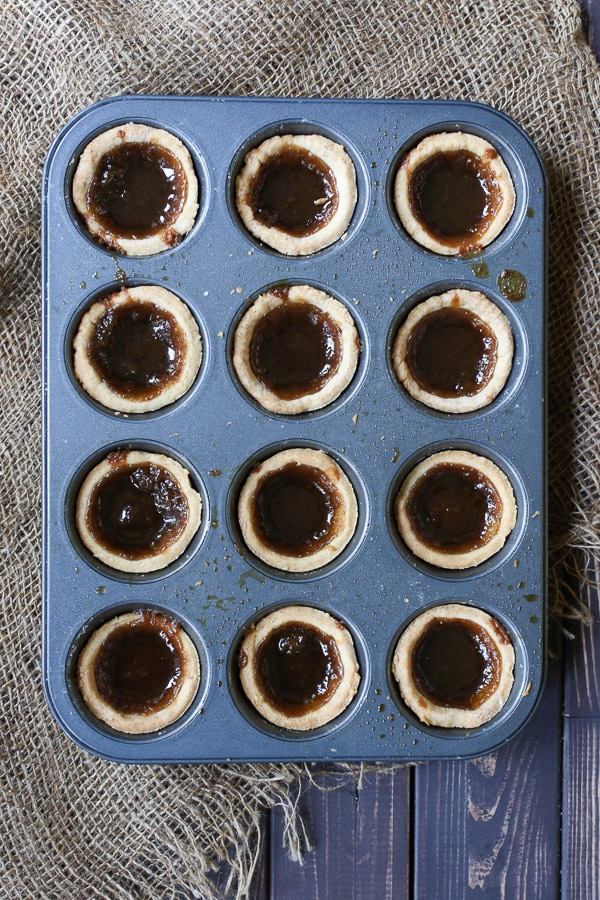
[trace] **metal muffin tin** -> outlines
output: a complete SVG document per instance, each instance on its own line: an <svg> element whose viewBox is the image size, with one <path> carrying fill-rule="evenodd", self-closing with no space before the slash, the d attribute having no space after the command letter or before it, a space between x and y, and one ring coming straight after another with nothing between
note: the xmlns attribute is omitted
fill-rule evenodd
<svg viewBox="0 0 600 900"><path fill-rule="evenodd" d="M543 166L531 141L513 121L491 108L467 102L267 99L135 96L109 99L82 112L57 136L44 169L42 240L44 470L43 536L43 669L46 694L54 715L70 737L94 754L122 762L165 762L325 760L417 760L480 756L511 738L531 716L544 682L546 630L546 438L545 429L547 190ZM190 150L200 182L201 204L196 224L180 245L152 257L128 259L100 247L80 224L69 194L74 168L85 145L102 130L131 121L162 127L180 137ZM358 374L339 400L323 410L290 418L265 413L243 393L231 368L231 334L249 299L281 282L312 283L348 305L363 342ZM94 300L124 286L162 284L184 300L198 320L205 349L197 383L184 398L162 411L138 416L116 415L94 403L81 390L72 372L71 341L81 315ZM186 464L204 502L201 530L184 556L170 567L146 577L122 576L98 563L84 550L74 527L74 499L84 474L113 447L158 449ZM423 726L404 705L391 674L391 657L400 632L420 610L449 600L482 606L506 626L516 650L515 684L507 705L493 721L471 732ZM322 607L347 624L355 640L362 677L357 697L339 718L316 732L296 733L265 724L247 703L237 680L236 653L245 627L274 607L294 602ZM235 497L244 475L255 461L287 446L320 446L338 460L354 484L360 507L358 531L345 553L330 566L305 577L269 570L244 549L235 517ZM155 607L179 619L198 648L202 670L200 693L179 722L157 734L131 737L115 733L88 713L73 678L77 653L93 629L119 611ZM275 133L321 133L345 145L356 166L359 200L346 238L308 258L287 258L255 242L242 227L233 202L233 183L247 150ZM485 136L503 155L516 187L516 209L500 238L475 258L442 258L415 245L400 226L391 201L393 179L400 155L427 133L458 129ZM488 408L455 417L430 411L410 399L394 378L389 354L397 325L417 301L457 286L484 291L506 314L516 336L514 366L505 390ZM392 501L405 474L418 460L441 448L466 448L490 457L510 476L518 503L518 522L503 551L476 569L446 573L413 559L395 531ZM499 288L506 270L519 272L526 281L526 298L514 303Z"/></svg>

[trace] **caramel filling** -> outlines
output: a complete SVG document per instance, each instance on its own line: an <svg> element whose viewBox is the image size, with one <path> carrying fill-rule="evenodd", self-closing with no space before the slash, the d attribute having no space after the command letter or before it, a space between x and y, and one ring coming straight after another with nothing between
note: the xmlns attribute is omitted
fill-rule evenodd
<svg viewBox="0 0 600 900"><path fill-rule="evenodd" d="M412 650L411 661L413 678L420 693L433 703L439 706L470 710L476 710L492 695L499 685L502 663L498 648L484 628L466 619L447 619L439 618L428 623Z"/></svg>
<svg viewBox="0 0 600 900"><path fill-rule="evenodd" d="M249 348L249 362L253 373L260 383L279 398L289 400L318 392L338 370L342 355L341 332L339 327L329 316L310 303L285 302L266 314L254 329Z"/></svg>
<svg viewBox="0 0 600 900"><path fill-rule="evenodd" d="M113 306L108 302L105 311L96 324L93 335L88 344L89 359L102 381L115 393L122 397L140 401L150 400L158 395L171 383L178 379L185 359L186 347L185 337L174 316L165 310L150 303L131 301Z"/></svg>
<svg viewBox="0 0 600 900"><path fill-rule="evenodd" d="M325 474L316 467L291 462L276 471L267 474L260 480L253 497L252 510L252 522L254 530L264 544L282 555L304 557L316 552L331 541L337 533L342 500L338 490Z"/></svg>
<svg viewBox="0 0 600 900"><path fill-rule="evenodd" d="M413 530L423 543L438 551L448 553L466 553L471 552L487 544L498 530L503 508L501 499L494 485L478 470L469 466L443 462L434 466L419 479L410 491L407 503L407 514Z"/></svg>
<svg viewBox="0 0 600 900"><path fill-rule="evenodd" d="M484 160L470 152L462 151L438 152L422 163L412 175L409 186L409 201L414 215L429 233L447 246L459 248L462 253L477 245L477 238L486 231L490 221L497 214L502 202L502 195L496 179Z"/></svg>
<svg viewBox="0 0 600 900"><path fill-rule="evenodd" d="M180 689L184 653L178 633L180 626L163 616L149 611L144 611L140 618L117 628L103 642L94 661L94 677L99 694L108 705L125 714L149 714L159 711L172 703Z"/></svg>
<svg viewBox="0 0 600 900"><path fill-rule="evenodd" d="M422 318L410 332L407 342L406 362L411 376L421 389L441 397L475 396L488 384L494 372L497 359L497 340L492 330L477 316L468 310L458 307L446 307L430 313Z"/></svg>
<svg viewBox="0 0 600 900"><path fill-rule="evenodd" d="M151 142L123 143L109 151L101 158L88 190L88 209L103 229L124 239L142 239L155 234L175 221L183 208L187 193L187 179L179 160L167 149Z"/></svg>
<svg viewBox="0 0 600 900"><path fill-rule="evenodd" d="M281 625L263 640L257 649L255 664L257 680L265 697L274 708L289 716L299 716L326 704L335 692L343 676L343 665L334 639L315 627L300 622L292 622Z"/></svg>
<svg viewBox="0 0 600 900"><path fill-rule="evenodd" d="M97 542L109 551L126 559L134 560L157 555L175 542L183 531L188 521L189 511L187 500L178 482L170 472L152 463L134 465L115 463L114 468L95 485L90 495L86 512L86 523Z"/></svg>
<svg viewBox="0 0 600 900"><path fill-rule="evenodd" d="M326 225L337 209L338 199L335 177L329 167L315 155L301 147L285 147L282 152L263 163L250 190L248 200L256 218L268 227L274 227L293 236L302 237L314 233Z"/></svg>

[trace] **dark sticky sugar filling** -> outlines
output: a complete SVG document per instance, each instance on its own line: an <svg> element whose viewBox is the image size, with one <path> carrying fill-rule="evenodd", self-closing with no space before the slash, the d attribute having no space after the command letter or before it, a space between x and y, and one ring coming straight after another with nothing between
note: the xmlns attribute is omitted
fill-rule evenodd
<svg viewBox="0 0 600 900"><path fill-rule="evenodd" d="M501 499L494 485L478 469L465 465L443 462L434 466L416 482L409 494L407 505L407 512L412 528L423 543L438 551L453 554L470 552L486 545L498 531L503 508Z"/></svg>
<svg viewBox="0 0 600 900"><path fill-rule="evenodd" d="M343 676L343 666L335 640L314 626L297 622L289 622L280 626L261 642L257 649L255 664L255 672L260 689L272 707L291 717L302 715L319 708L329 701L339 685Z"/></svg>
<svg viewBox="0 0 600 900"><path fill-rule="evenodd" d="M104 383L115 393L124 398L141 401L154 398L179 377L185 360L186 344L184 335L174 316L167 311L151 303L131 301L115 305L108 303L105 311L96 324L88 346L90 362Z"/></svg>
<svg viewBox="0 0 600 900"><path fill-rule="evenodd" d="M165 469L152 463L120 464L102 478L91 492L86 513L87 525L97 542L106 549L126 559L135 560L157 555L173 544L183 532L189 518L189 506L181 487L173 475Z"/></svg>
<svg viewBox="0 0 600 900"><path fill-rule="evenodd" d="M413 648L411 658L412 674L418 690L427 699L439 706L468 710L474 710L480 707L497 688L500 681L502 662L497 646L485 629L468 619L449 619L439 618L429 622Z"/></svg>
<svg viewBox="0 0 600 900"><path fill-rule="evenodd" d="M187 178L180 162L175 155L165 148L150 142L124 143L105 153L99 162L88 190L88 206L96 221L107 231L125 239L141 239L152 236L175 221L183 208L187 194Z"/></svg>
<svg viewBox="0 0 600 900"><path fill-rule="evenodd" d="M305 149L291 146L284 149L275 156L271 157L262 164L250 189L248 200L256 218L267 226L276 228L296 237L303 237L322 229L337 210L338 200L336 181L332 171L320 158Z"/></svg>
<svg viewBox="0 0 600 900"><path fill-rule="evenodd" d="M109 635L103 642L94 661L94 677L99 694L108 705L125 714L152 714L170 705L180 691L184 653L178 633L179 628L174 622L154 613L143 612L139 619L123 624Z"/></svg>
<svg viewBox="0 0 600 900"><path fill-rule="evenodd" d="M423 317L410 332L407 340L406 361L410 374L419 387L432 394L446 398L476 395L488 384L493 375L497 360L498 343L493 331L477 316L468 310L457 307L444 307Z"/></svg>
<svg viewBox="0 0 600 900"><path fill-rule="evenodd" d="M339 369L342 355L341 330L331 317L310 303L300 302L285 302L267 313L255 326L249 346L249 361L253 374L262 385L279 398L289 400L319 392Z"/></svg>
<svg viewBox="0 0 600 900"><path fill-rule="evenodd" d="M254 530L266 546L283 555L300 558L315 553L330 542L337 532L342 499L337 489L324 473L317 467L291 462L277 470L267 474L259 481L253 497L251 514Z"/></svg>
<svg viewBox="0 0 600 900"><path fill-rule="evenodd" d="M428 232L449 246L459 246L473 241L484 232L501 205L502 195L496 179L489 168L481 158L466 150L448 152L444 151L433 155L416 168L409 182L409 202L414 215Z"/></svg>

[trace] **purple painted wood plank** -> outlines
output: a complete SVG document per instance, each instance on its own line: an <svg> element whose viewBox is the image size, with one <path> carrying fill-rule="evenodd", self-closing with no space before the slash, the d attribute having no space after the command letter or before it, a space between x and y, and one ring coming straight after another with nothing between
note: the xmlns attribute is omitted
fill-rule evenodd
<svg viewBox="0 0 600 900"><path fill-rule="evenodd" d="M565 716L600 716L600 602L598 585L600 585L600 559L593 564L587 574L593 583L582 588L593 617L592 626L572 621L566 622L566 629L575 636L568 644L565 657L566 664L565 677Z"/></svg>
<svg viewBox="0 0 600 900"><path fill-rule="evenodd" d="M580 900L598 900L600 891L600 720L589 718L571 718L565 720L563 795L563 848L562 871L562 897Z"/></svg>
<svg viewBox="0 0 600 900"><path fill-rule="evenodd" d="M298 807L306 832L310 850L304 853L302 864L292 861L284 851L284 824L281 810L274 808L272 818L271 855L271 897L280 900L305 900L322 897L328 900L347 900L354 897L354 867L356 840L356 783L348 776L333 772L314 776L314 787L307 779L303 784Z"/></svg>
<svg viewBox="0 0 600 900"><path fill-rule="evenodd" d="M454 900L480 896L481 890L493 897L552 900L559 897L560 815L561 666L556 659L549 667L548 681L538 708L525 728L513 741L488 756L473 761L429 764L417 768L415 774L415 855L414 898L450 897Z"/></svg>
<svg viewBox="0 0 600 900"><path fill-rule="evenodd" d="M409 897L410 847L410 807L411 773L408 768L399 768L393 771L372 772L365 775L359 786L356 780L334 771L316 776L314 786L308 779L304 782L299 808L312 849L305 853L302 865L292 861L282 852L283 820L280 811L274 809L272 822L271 897L277 900L385 900L404 900Z"/></svg>
<svg viewBox="0 0 600 900"><path fill-rule="evenodd" d="M595 53L597 59L600 61L600 0L582 0L583 18L584 28L588 42Z"/></svg>
<svg viewBox="0 0 600 900"><path fill-rule="evenodd" d="M365 774L358 793L358 817L357 824L355 900L407 900L412 894L410 886L412 838L411 831L411 807L412 769L406 767L388 771L382 770Z"/></svg>

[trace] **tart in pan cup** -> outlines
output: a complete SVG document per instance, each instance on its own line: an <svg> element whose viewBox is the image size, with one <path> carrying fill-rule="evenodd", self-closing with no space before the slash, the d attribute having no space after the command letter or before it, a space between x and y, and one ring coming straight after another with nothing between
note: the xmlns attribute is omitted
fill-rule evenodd
<svg viewBox="0 0 600 900"><path fill-rule="evenodd" d="M318 134L288 134L269 138L247 154L235 185L236 208L245 227L255 238L284 255L295 256L309 255L329 246L342 237L350 224L357 200L356 174L353 162L342 145Z"/></svg>
<svg viewBox="0 0 600 900"><path fill-rule="evenodd" d="M455 289L427 299L413 308L397 332L392 349L392 364L397 378L413 398L436 410L453 413L462 413L474 411L490 404L503 389L511 372L514 350L514 340L510 323L502 311L481 292L462 289Z"/></svg>
<svg viewBox="0 0 600 900"><path fill-rule="evenodd" d="M289 606L278 609L262 618L247 631L239 651L239 671L242 687L249 701L262 717L273 724L290 730L307 731L327 724L339 716L348 706L356 694L360 681L359 667L352 637L345 625L324 611L309 606Z"/></svg>
<svg viewBox="0 0 600 900"><path fill-rule="evenodd" d="M153 610L140 610L117 616L95 630L79 655L77 666L77 683L84 702L96 717L117 731L129 734L151 733L171 725L180 718L189 707L197 693L200 680L200 666L197 651L192 641L178 622Z"/></svg>
<svg viewBox="0 0 600 900"><path fill-rule="evenodd" d="M355 373L360 353L360 338L352 317L344 305L323 291L307 285L293 285L288 287L273 289L259 296L242 317L235 331L233 347L233 366L242 386L264 408L275 413L293 415L322 408L336 399L350 383Z"/></svg>
<svg viewBox="0 0 600 900"><path fill-rule="evenodd" d="M512 643L504 627L486 611L464 604L450 603L427 609L412 620L399 639L393 657L392 670L405 703L425 724L447 728L476 728L493 719L504 707L513 686L515 655Z"/></svg>
<svg viewBox="0 0 600 900"><path fill-rule="evenodd" d="M509 170L496 149L486 140L473 134L458 132L445 132L427 136L403 157L396 175L394 185L394 202L400 221L410 236L421 246L442 255L463 255L477 252L491 243L503 230L511 218L515 205L515 190Z"/></svg>
<svg viewBox="0 0 600 900"><path fill-rule="evenodd" d="M405 477L395 501L394 510L398 530L404 542L415 555L427 563L443 569L464 569L477 566L497 553L504 545L516 523L517 511L515 496L509 480L502 470L488 458L464 450L444 450L424 459Z"/></svg>
<svg viewBox="0 0 600 900"><path fill-rule="evenodd" d="M125 413L143 413L158 410L172 403L186 393L194 382L202 360L202 341L197 323L186 305L170 291L158 286L145 285L123 289L93 304L82 317L73 342L73 365L75 374L85 391L94 399L109 409Z"/></svg>
<svg viewBox="0 0 600 900"><path fill-rule="evenodd" d="M176 560L186 549L200 526L202 505L201 497L191 484L188 470L175 460L163 454L132 450L118 450L110 453L87 474L78 493L76 504L76 525L83 544L98 560L117 571L141 574L160 570Z"/></svg>
<svg viewBox="0 0 600 900"><path fill-rule="evenodd" d="M138 123L130 123L114 127L98 135L86 146L79 160L72 183L72 194L74 205L91 235L109 248L129 256L146 256L163 251L177 244L192 229L198 210L199 187L190 152L179 139L165 130Z"/></svg>
<svg viewBox="0 0 600 900"><path fill-rule="evenodd" d="M238 519L244 541L253 554L269 566L288 572L303 573L321 568L338 557L350 541L355 531L358 519L358 505L353 487L340 466L327 454L320 450L300 447L283 450L253 467L241 490L238 502Z"/></svg>

